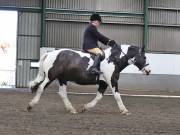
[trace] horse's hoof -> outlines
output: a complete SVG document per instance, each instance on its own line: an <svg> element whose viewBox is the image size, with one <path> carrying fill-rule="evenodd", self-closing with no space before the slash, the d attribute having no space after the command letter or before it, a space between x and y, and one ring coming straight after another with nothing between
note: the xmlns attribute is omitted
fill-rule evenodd
<svg viewBox="0 0 180 135"><path fill-rule="evenodd" d="M76 114L79 113L75 110L70 110L68 111L72 114Z"/></svg>
<svg viewBox="0 0 180 135"><path fill-rule="evenodd" d="M87 110L85 109L87 108L83 107L80 112L83 113Z"/></svg>
<svg viewBox="0 0 180 135"><path fill-rule="evenodd" d="M31 93L34 94L35 92L35 91L31 89Z"/></svg>
<svg viewBox="0 0 180 135"><path fill-rule="evenodd" d="M28 112L32 110L32 106L28 105L27 110Z"/></svg>
<svg viewBox="0 0 180 135"><path fill-rule="evenodd" d="M127 115L125 116L131 115L131 111L130 113L128 110L126 111L121 112L122 115Z"/></svg>
<svg viewBox="0 0 180 135"><path fill-rule="evenodd" d="M37 89L33 87L32 89L31 87L31 92L32 94L36 93Z"/></svg>

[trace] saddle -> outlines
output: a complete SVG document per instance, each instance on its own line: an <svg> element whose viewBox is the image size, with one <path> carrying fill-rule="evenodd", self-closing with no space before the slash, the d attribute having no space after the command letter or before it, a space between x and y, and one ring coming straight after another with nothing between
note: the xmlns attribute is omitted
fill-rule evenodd
<svg viewBox="0 0 180 135"><path fill-rule="evenodd" d="M89 71L93 69L91 68L94 68L95 64L96 62L97 64L97 60L94 59L97 59L96 56L97 58L96 54L91 53L86 51L87 50L82 50L82 52L90 54L90 56L94 61L95 62L90 68ZM100 63L105 57L105 53L104 55L100 56L100 60L96 66L96 70L97 68L100 72ZM99 74L97 74L98 76L99 79ZM104 52L103 51L103 53L104 53Z"/></svg>

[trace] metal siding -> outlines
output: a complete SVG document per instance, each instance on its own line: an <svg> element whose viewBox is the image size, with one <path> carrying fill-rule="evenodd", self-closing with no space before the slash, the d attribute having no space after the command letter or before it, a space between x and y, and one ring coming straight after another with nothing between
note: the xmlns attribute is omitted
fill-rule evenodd
<svg viewBox="0 0 180 135"><path fill-rule="evenodd" d="M37 13L31 13L19 12L18 17L19 26L17 27L19 28L18 31L18 35L38 35L40 36L41 32L40 34L41 30L40 32L41 28L40 30L41 26L41 14Z"/></svg>
<svg viewBox="0 0 180 135"><path fill-rule="evenodd" d="M7 6L22 7L41 7L41 0L0 0L0 6Z"/></svg>
<svg viewBox="0 0 180 135"><path fill-rule="evenodd" d="M27 84L30 80L30 76L29 78L30 74L30 69L29 71L30 64L30 60L18 60L17 63L16 78L16 87L27 87Z"/></svg>
<svg viewBox="0 0 180 135"><path fill-rule="evenodd" d="M18 19L17 46L17 60L16 75L17 73L16 82L16 86L19 87L27 87L27 82L29 82L35 74L34 71L31 71L30 66L30 60L37 59L39 59L39 55L41 35L41 14L37 13L23 12L19 12L18 15Z"/></svg>
<svg viewBox="0 0 180 135"><path fill-rule="evenodd" d="M33 80L33 78L34 80L38 72L38 69L36 68L30 69L30 60L18 60L17 63L16 79L16 87L25 88L23 87L28 87L28 85L29 81Z"/></svg>
<svg viewBox="0 0 180 135"><path fill-rule="evenodd" d="M180 25L180 11L177 11L177 24Z"/></svg>
<svg viewBox="0 0 180 135"><path fill-rule="evenodd" d="M180 40L180 26L179 28L180 22L180 15L179 10L175 9L180 7L180 1L178 0L151 0L150 3L149 7L154 7L154 9L152 8L149 9L149 39L148 50L154 52L174 53L178 53L180 52L180 48L179 44Z"/></svg>
<svg viewBox="0 0 180 135"><path fill-rule="evenodd" d="M54 13L48 13L46 17L47 20L62 21L68 21L85 22L89 22L90 15L84 14L85 15L81 14L82 15L76 14L70 14ZM143 17L125 16L121 16L105 15L101 15L102 17L103 23L120 23L137 24L142 24L143 26Z"/></svg>
<svg viewBox="0 0 180 135"><path fill-rule="evenodd" d="M70 9L74 9L89 10L94 10L95 4L95 0L47 0L46 3L47 7L50 8L59 8Z"/></svg>
<svg viewBox="0 0 180 135"><path fill-rule="evenodd" d="M119 44L129 44L137 46L142 46L143 42L143 26L131 25L114 25L104 24L106 25L102 25L102 27L98 30L100 31L106 35L111 39L113 39Z"/></svg>
<svg viewBox="0 0 180 135"><path fill-rule="evenodd" d="M40 37L31 37L23 36L19 36L18 39L18 45L17 50L18 48L18 53L17 55L18 59L38 59L39 57L40 40Z"/></svg>
<svg viewBox="0 0 180 135"><path fill-rule="evenodd" d="M89 21L89 15L85 14L79 14L71 13L73 14L61 13L47 13L46 18L46 47L59 47L78 48L82 48L83 33L86 26ZM102 15L104 26L102 26L101 30L110 37L116 40L120 43L129 43L133 44L142 45L143 29L143 17L123 16L106 15ZM93 11L98 10L109 11L138 12L143 12L143 8L144 2L143 0L111 0L113 1L105 0L68 0L47 0L46 3L47 8L53 8L58 9L60 8L74 10L88 10ZM121 25L124 24L133 24L132 26L128 25ZM104 24L108 22L108 25ZM120 37L117 36L120 35Z"/></svg>
<svg viewBox="0 0 180 135"><path fill-rule="evenodd" d="M30 71L29 79L30 81L34 79L36 78L34 77L36 77L38 72L38 68L31 68Z"/></svg>
<svg viewBox="0 0 180 135"><path fill-rule="evenodd" d="M152 51L156 51L167 52L167 53L172 52L170 53L176 52L180 52L180 45L179 47L180 39L180 28L174 27L150 27L149 32L149 45L151 45L147 48Z"/></svg>
<svg viewBox="0 0 180 135"><path fill-rule="evenodd" d="M40 39L40 24L41 20L40 19L41 17L39 13L19 13L18 18L18 39L17 37L18 42L17 43L18 53L17 55L18 59L38 59L39 57Z"/></svg>
<svg viewBox="0 0 180 135"><path fill-rule="evenodd" d="M143 0L47 0L47 2L46 4L48 8L58 8L71 9L78 10L76 9L85 10L90 10L92 11L97 10L114 11L118 11L139 12L143 12Z"/></svg>
<svg viewBox="0 0 180 135"><path fill-rule="evenodd" d="M85 28L85 24L83 23L74 23L62 22L58 22L48 21L46 25L46 43L48 47L60 47L77 48L81 48L83 32L83 28Z"/></svg>
<svg viewBox="0 0 180 135"><path fill-rule="evenodd" d="M47 23L46 30L47 28L46 34L47 38L46 42L48 47L61 47L76 48L80 48L82 47L83 35L85 28L88 23L82 23L62 22L58 22L48 21ZM130 25L122 25L110 24L112 25L107 24L103 24L99 31L106 35L110 38L116 40L118 43L133 44L138 46L142 45L143 27L144 26Z"/></svg>
<svg viewBox="0 0 180 135"><path fill-rule="evenodd" d="M100 10L115 11L131 12L143 12L143 2L144 4L143 0L97 0L96 3L96 10Z"/></svg>
<svg viewBox="0 0 180 135"><path fill-rule="evenodd" d="M174 8L180 8L180 0L149 0L149 5L152 7L159 7Z"/></svg>
<svg viewBox="0 0 180 135"><path fill-rule="evenodd" d="M150 10L149 15L149 23L152 24L168 24L168 25L170 24L175 25L173 24L178 24L179 22L177 20L177 11L173 10Z"/></svg>

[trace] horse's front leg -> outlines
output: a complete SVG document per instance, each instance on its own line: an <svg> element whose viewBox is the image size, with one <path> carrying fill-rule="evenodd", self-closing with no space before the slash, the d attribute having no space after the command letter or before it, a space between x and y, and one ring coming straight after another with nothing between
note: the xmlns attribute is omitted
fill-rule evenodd
<svg viewBox="0 0 180 135"><path fill-rule="evenodd" d="M106 82L102 80L99 81L99 86L98 90L96 94L96 97L90 102L84 105L82 112L83 112L92 108L96 106L96 105L102 98L105 91L107 87L108 86Z"/></svg>
<svg viewBox="0 0 180 135"><path fill-rule="evenodd" d="M121 113L121 114L128 115L131 113L128 111L123 103L123 101L122 101L120 93L118 91L118 80L114 79L113 78L110 82L109 80L109 85L111 89L115 99L118 105L119 109Z"/></svg>

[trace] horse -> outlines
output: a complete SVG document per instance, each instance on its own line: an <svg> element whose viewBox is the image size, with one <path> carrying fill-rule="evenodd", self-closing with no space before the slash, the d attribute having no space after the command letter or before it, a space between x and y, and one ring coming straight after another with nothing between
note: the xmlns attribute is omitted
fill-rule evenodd
<svg viewBox="0 0 180 135"><path fill-rule="evenodd" d="M150 69L147 68L148 63L147 62L145 54L144 47L139 47L131 45L115 45L104 49L105 57L101 62L99 66L100 70L103 74L97 75L93 74L88 71L93 64L93 56L89 53L82 51L84 50L72 49L64 48L46 53L41 56L39 63L39 71L36 78L32 81L30 81L29 86L32 92L36 93L32 100L28 103L27 110L30 111L36 103L37 104L40 99L41 95L46 87L54 80L57 79L59 83L59 91L58 93L62 99L66 109L71 113L77 113L80 111L77 111L69 100L67 96L67 89L66 91L68 81L76 83L82 85L98 85L96 96L93 100L88 103L83 105L81 112L83 112L92 108L102 99L104 93L108 86L109 86L111 90L119 108L120 113L127 115L131 113L126 109L121 98L120 94L118 90L118 81L120 72L129 65L133 64L141 71L146 75L150 75Z"/></svg>

